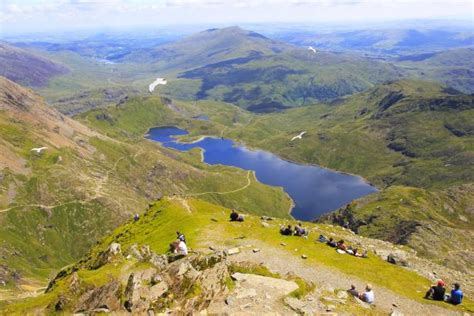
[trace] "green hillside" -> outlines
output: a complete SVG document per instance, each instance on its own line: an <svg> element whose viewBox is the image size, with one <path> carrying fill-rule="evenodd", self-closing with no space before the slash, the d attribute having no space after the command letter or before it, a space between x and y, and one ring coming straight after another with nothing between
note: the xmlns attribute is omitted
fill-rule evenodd
<svg viewBox="0 0 474 316"><path fill-rule="evenodd" d="M471 203L472 187L473 142L472 133L473 97L443 88L437 84L415 81L398 81L328 104L321 104L264 115L254 115L223 103L199 102L195 103L175 102L173 106L180 116L186 119L172 123L191 131L191 135L220 135L244 142L247 146L268 150L292 161L315 164L341 171L362 175L383 191L379 194L359 201L347 212L343 209L333 216L327 216L326 220L350 227L364 235L409 245L426 257L448 266L456 266L465 270L472 259L472 243L473 239ZM207 114L211 121L207 122L188 120L198 114ZM307 132L301 140L290 142L291 138L303 131Z"/></svg>
<svg viewBox="0 0 474 316"><path fill-rule="evenodd" d="M219 166L211 167L200 162L200 152L176 153L143 139L117 133L117 138L110 138L60 114L44 104L43 100L32 92L0 77L0 97L2 104L0 112L0 205L0 235L2 239L0 264L4 267L0 272L0 279L6 284L8 289L19 290L39 281L43 283L57 269L78 259L102 236L158 198L164 195L198 195L207 200L255 214L268 213L268 209L280 217L287 217L291 202L281 189L267 187L256 181L252 174L238 169ZM160 109L164 107L158 98L149 101ZM31 149L44 146L48 148L36 155ZM235 193L221 194L230 191Z"/></svg>
<svg viewBox="0 0 474 316"><path fill-rule="evenodd" d="M235 268L236 260L232 269L275 277L279 277L277 273L268 272L265 254L274 251L282 252L283 258L274 258L306 267L304 271L295 276L303 282L309 282L311 272L329 268L349 282L355 277L372 283L380 297L379 303L368 310L361 309L357 303L351 301L336 308L354 314L385 314L390 307L391 302L403 300L399 307L406 311L411 308L427 312L442 313L473 311L473 302L466 299L462 306L453 307L445 303L424 300L422 296L430 281L412 271L387 263L370 252L369 258L363 259L339 254L326 245L313 241L317 234L348 236L346 231L325 225L308 224L311 239L281 236L278 232L278 225L295 222L276 219L264 226L258 217L247 215L244 223L228 222L229 210L200 200L192 199L185 200L173 198L165 198L151 206L137 222L130 221L117 229L93 248L83 260L66 268L57 276L46 294L4 306L3 310L8 313L55 312L75 312L83 306L90 308L106 303L103 307L114 312L125 311L127 296L127 281L130 273L146 278L143 273L154 270L156 274L163 268L155 254L162 254L167 252L169 242L174 238L176 229L186 234L187 242L193 253L212 253L209 246L215 249L229 249L233 247L240 247L242 253L251 252L245 244L258 245L262 254L253 254L254 262L262 262L258 268ZM197 281L191 287L193 274L185 274L183 280L168 281L168 291L155 300L143 289L140 299L151 304L149 308L155 311L178 310L184 307L173 303L186 293L186 304L205 299L204 285ZM234 288L230 279L220 280L228 289L213 299L223 299ZM122 251L117 255L108 255L111 243L118 243ZM97 289L97 298L84 301L91 289ZM326 300L331 290L325 290L321 284L315 284L317 291L326 291L326 296L318 299ZM180 270L187 265L185 258L176 262ZM304 290L300 289L301 297L311 294L311 287ZM115 293L114 287L105 287L116 282L121 284ZM134 288L151 286L144 280ZM148 246L152 254L145 255L143 246ZM391 299L384 300L384 293L390 293ZM120 305L113 303L112 294L116 297ZM303 253L309 258L305 261L300 257ZM132 305L132 309L140 310L140 306ZM174 294L175 289L180 289L184 292ZM208 261L209 268L217 263ZM202 272L207 266L199 266Z"/></svg>

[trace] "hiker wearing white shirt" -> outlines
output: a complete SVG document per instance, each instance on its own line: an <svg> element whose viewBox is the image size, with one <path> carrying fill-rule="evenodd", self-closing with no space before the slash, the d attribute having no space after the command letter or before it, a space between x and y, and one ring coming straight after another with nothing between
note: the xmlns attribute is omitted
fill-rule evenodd
<svg viewBox="0 0 474 316"><path fill-rule="evenodd" d="M178 245L177 250L178 254L185 255L189 254L188 253L188 250L186 244L186 243L181 240Z"/></svg>
<svg viewBox="0 0 474 316"><path fill-rule="evenodd" d="M363 301L369 304L373 304L374 302L374 293L370 284L367 284L366 286L366 290L365 292L360 294L359 298Z"/></svg>

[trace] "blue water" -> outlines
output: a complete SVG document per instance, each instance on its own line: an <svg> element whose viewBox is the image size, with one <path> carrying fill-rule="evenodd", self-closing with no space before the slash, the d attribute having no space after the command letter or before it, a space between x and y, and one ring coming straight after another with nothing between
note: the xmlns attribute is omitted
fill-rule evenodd
<svg viewBox="0 0 474 316"><path fill-rule="evenodd" d="M250 150L243 146L236 144L231 140L208 137L194 143L178 143L174 136L186 135L187 131L174 127L151 128L146 138L160 142L163 146L181 151L185 151L198 147L204 149L204 162L213 165L219 164L238 167L247 170L254 170L258 180L267 185L283 187L292 199L295 205L290 214L295 218L301 220L312 220L323 214L337 209L355 199L377 191L374 187L370 185L360 177L337 172L316 166L303 165L287 161L271 153L260 150Z"/></svg>

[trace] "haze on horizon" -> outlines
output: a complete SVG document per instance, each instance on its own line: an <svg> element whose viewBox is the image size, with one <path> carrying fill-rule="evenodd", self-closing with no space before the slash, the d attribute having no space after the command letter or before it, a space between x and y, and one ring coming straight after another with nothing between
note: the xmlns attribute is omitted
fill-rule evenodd
<svg viewBox="0 0 474 316"><path fill-rule="evenodd" d="M40 0L2 0L0 14L0 35L42 32L64 31L82 29L173 26L198 24L203 25L227 25L251 23L305 23L309 24L334 23L350 24L391 22L402 20L415 20L438 19L450 21L463 21L469 26L474 26L474 0L443 0L439 1L417 0L242 0L235 1L219 0L55 0L48 1Z"/></svg>

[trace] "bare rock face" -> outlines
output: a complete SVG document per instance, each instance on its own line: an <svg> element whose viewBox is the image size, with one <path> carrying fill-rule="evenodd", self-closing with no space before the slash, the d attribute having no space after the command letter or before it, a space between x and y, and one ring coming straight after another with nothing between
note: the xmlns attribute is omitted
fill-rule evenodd
<svg viewBox="0 0 474 316"><path fill-rule="evenodd" d="M87 313L92 311L96 309L102 308L110 310L120 310L121 308L120 300L121 294L121 285L119 281L113 280L103 286L86 291L79 299L74 310L76 314L77 313Z"/></svg>

